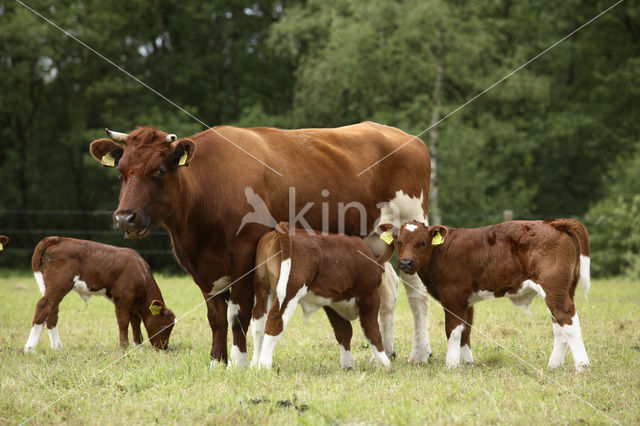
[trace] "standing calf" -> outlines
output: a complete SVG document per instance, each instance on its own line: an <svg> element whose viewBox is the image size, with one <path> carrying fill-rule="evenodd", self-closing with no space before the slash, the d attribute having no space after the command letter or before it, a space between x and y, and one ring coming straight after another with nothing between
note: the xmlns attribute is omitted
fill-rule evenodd
<svg viewBox="0 0 640 426"><path fill-rule="evenodd" d="M258 243L256 259L257 268L254 281L256 302L252 314L252 328L254 347L252 364L265 368L271 368L274 350L295 310L298 303L302 306L305 318L320 308L324 308L340 347L341 366L345 369L355 368L355 363L349 348L352 334L351 321L359 316L365 337L369 340L373 354L370 362L378 362L387 368L391 364L384 351L378 320L380 301L378 290L382 276L382 267L375 264L372 253L361 238L335 234L324 235L317 233L310 235L304 230L298 229L290 236L288 224L281 222L278 226L285 232L271 231L263 236Z"/></svg>
<svg viewBox="0 0 640 426"><path fill-rule="evenodd" d="M95 242L59 237L47 237L36 246L32 258L32 267L39 289L43 296L37 303L31 332L24 349L25 352L33 351L37 345L43 326L46 321L52 349L61 349L62 345L57 331L58 312L59 304L68 292L75 290L86 303L91 296L104 296L115 305L121 346L128 347L128 327L131 322L134 344L142 344L140 321L144 323L151 343L155 348L166 349L176 316L164 304L162 295L146 262L133 249L116 247Z"/></svg>
<svg viewBox="0 0 640 426"><path fill-rule="evenodd" d="M588 235L581 223L570 219L556 219L551 221L513 221L486 227L470 229L458 229L441 226L426 226L418 222L410 222L393 231L398 250L398 268L409 274L417 273L426 285L428 292L440 302L445 310L445 324L448 341L446 363L447 367L458 367L461 358L466 363L474 362L470 346L470 328L473 322L473 304L489 298L508 296L515 305L527 309L537 294L543 297L552 317L554 338L554 347L547 367L554 368L563 365L566 348L570 347L578 372L590 364L582 338L578 316L573 302L576 285L580 277L585 297L589 287L590 252ZM380 227L387 232L394 226L385 224Z"/></svg>

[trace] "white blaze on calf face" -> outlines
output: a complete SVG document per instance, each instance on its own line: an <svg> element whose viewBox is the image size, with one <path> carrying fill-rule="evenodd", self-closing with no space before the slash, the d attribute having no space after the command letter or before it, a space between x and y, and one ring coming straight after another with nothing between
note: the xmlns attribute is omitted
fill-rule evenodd
<svg viewBox="0 0 640 426"><path fill-rule="evenodd" d="M411 232L415 231L418 227L417 225L413 224L406 224L404 227L407 231Z"/></svg>
<svg viewBox="0 0 640 426"><path fill-rule="evenodd" d="M223 291L230 285L231 281L231 280L230 276L224 276L213 282L210 292L209 290L209 295L213 296Z"/></svg>
<svg viewBox="0 0 640 426"><path fill-rule="evenodd" d="M448 340L447 349L446 362L446 366L450 368L455 368L459 366L460 361L461 349L460 345L461 341L461 336L465 326L461 324L453 329Z"/></svg>
<svg viewBox="0 0 640 426"><path fill-rule="evenodd" d="M34 272L34 276L40 291L43 296L46 290L43 274L42 272L38 271L39 272Z"/></svg>

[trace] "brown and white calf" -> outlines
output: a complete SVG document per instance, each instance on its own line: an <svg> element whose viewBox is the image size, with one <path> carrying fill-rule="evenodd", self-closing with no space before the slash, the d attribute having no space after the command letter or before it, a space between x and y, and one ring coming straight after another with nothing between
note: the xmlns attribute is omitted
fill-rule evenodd
<svg viewBox="0 0 640 426"><path fill-rule="evenodd" d="M59 237L46 237L36 246L32 258L32 269L42 297L37 303L30 335L24 349L27 353L36 348L44 323L46 322L52 349L61 349L62 345L57 328L59 304L68 292L75 290L86 303L91 296L104 296L115 305L116 314L119 330L120 344L124 347L128 346L128 327L131 322L134 344L142 344L140 321L144 323L151 343L155 348L166 349L175 320L175 314L165 306L162 295L147 263L133 249L117 247L90 241Z"/></svg>
<svg viewBox="0 0 640 426"><path fill-rule="evenodd" d="M9 238L8 237L4 235L0 235L0 251L2 251L5 245L8 244L9 240Z"/></svg>
<svg viewBox="0 0 640 426"><path fill-rule="evenodd" d="M513 221L481 228L459 229L441 226L426 226L418 222L409 222L392 231L398 250L398 268L409 274L417 273L425 284L429 293L441 303L445 310L445 324L448 341L446 363L447 367L457 367L461 361L472 364L473 358L470 346L470 328L473 322L473 304L483 300L496 297L509 297L514 304L526 310L537 295L542 296L552 316L554 344L548 367L555 368L563 365L567 344L571 349L576 369L581 370L589 364L573 299L577 283L580 278L585 297L589 287L590 253L588 234L580 222L570 219L556 219L549 221ZM385 223L381 228L389 232L393 227Z"/></svg>
<svg viewBox="0 0 640 426"><path fill-rule="evenodd" d="M379 363L386 367L390 366L390 361L384 351L378 320L380 297L378 290L380 285L384 268L376 264L372 254L362 238L336 234L309 233L301 229L290 230L286 223L282 222L277 226L284 232L272 231L264 235L258 243L256 259L257 268L254 281L256 302L252 312L252 330L254 345L252 365L267 369L271 367L275 348L299 303L302 307L305 318L320 308L324 308L340 347L341 366L345 369L355 368L355 363L350 348L352 333L351 321L359 317L364 334L369 341L373 354L370 362Z"/></svg>

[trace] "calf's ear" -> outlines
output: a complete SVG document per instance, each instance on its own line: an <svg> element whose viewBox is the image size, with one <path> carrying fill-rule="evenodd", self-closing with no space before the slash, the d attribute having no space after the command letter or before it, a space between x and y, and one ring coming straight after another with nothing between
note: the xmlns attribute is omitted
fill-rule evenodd
<svg viewBox="0 0 640 426"><path fill-rule="evenodd" d="M91 155L105 167L115 167L122 156L124 148L119 144L107 138L102 138L91 142L90 149Z"/></svg>
<svg viewBox="0 0 640 426"><path fill-rule="evenodd" d="M196 150L196 146L194 142L190 139L185 138L175 142L171 143L171 152L169 162L172 165L177 167L180 166L188 166L192 160Z"/></svg>
<svg viewBox="0 0 640 426"><path fill-rule="evenodd" d="M149 310L151 314L155 316L159 314L164 311L166 307L162 301L158 300L153 300L149 306Z"/></svg>
<svg viewBox="0 0 640 426"><path fill-rule="evenodd" d="M379 224L379 228L382 232L379 238L388 245L392 244L394 239L396 239L398 235L398 228L392 224L388 223Z"/></svg>
<svg viewBox="0 0 640 426"><path fill-rule="evenodd" d="M437 225L430 227L429 232L431 239L431 245L439 245L443 243L446 235L448 231L446 227L440 225Z"/></svg>
<svg viewBox="0 0 640 426"><path fill-rule="evenodd" d="M0 244L6 245L9 241L9 238L7 236L1 235L0 236Z"/></svg>

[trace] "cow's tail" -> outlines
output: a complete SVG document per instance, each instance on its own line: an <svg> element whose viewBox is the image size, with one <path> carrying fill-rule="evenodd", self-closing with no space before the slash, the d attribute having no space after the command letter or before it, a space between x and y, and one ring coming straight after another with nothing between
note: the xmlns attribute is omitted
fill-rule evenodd
<svg viewBox="0 0 640 426"><path fill-rule="evenodd" d="M576 245L579 253L579 262L578 260L579 269L578 273L585 299L587 298L587 294L590 287L590 243L588 233L583 224L576 220L572 219L556 219L550 222L551 225L560 231L567 233L572 239Z"/></svg>
<svg viewBox="0 0 640 426"><path fill-rule="evenodd" d="M53 236L51 237L47 237L39 242L34 250L32 257L31 265L34 272L38 272L42 271L45 267L47 258L45 255L48 248L53 245L57 244L61 241L61 237Z"/></svg>
<svg viewBox="0 0 640 426"><path fill-rule="evenodd" d="M286 295L287 287L291 271L292 259L291 260L292 248L292 244L289 227L286 222L280 222L277 227L278 230L275 237L278 239L281 255L280 272L278 282L276 286L276 295L279 308L281 307Z"/></svg>
<svg viewBox="0 0 640 426"><path fill-rule="evenodd" d="M34 250L31 263L34 276L41 294L44 296L46 288L44 280L43 271L45 269L47 261L46 252L49 247L58 243L62 240L60 237L52 236L54 237L47 237L39 242Z"/></svg>

